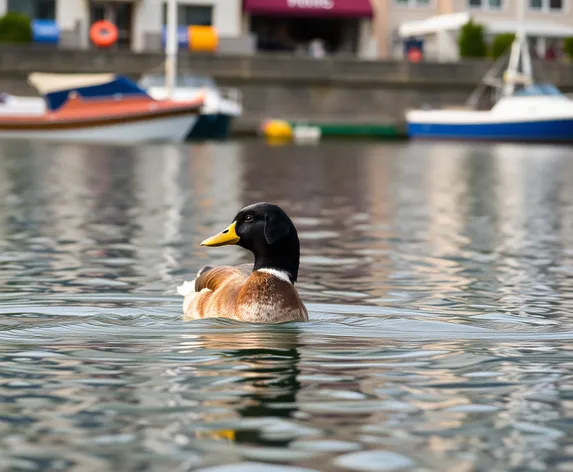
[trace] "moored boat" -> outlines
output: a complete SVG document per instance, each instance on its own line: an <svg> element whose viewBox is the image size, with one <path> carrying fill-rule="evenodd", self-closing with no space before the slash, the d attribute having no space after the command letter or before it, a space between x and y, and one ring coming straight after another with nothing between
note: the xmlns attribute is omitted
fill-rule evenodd
<svg viewBox="0 0 573 472"><path fill-rule="evenodd" d="M407 112L407 132L411 138L434 138L464 140L509 141L548 142L573 142L573 102L548 83L528 86L510 96L503 97L489 110L483 111L471 109L462 110L414 110Z"/></svg>
<svg viewBox="0 0 573 472"><path fill-rule="evenodd" d="M517 32L509 57L502 57L488 72L484 78L483 82L469 98L464 109L416 109L406 111L407 133L410 138L501 141L555 142L573 142L573 101L559 91L553 84L535 81L529 49L524 32L522 30ZM490 101L494 104L488 109L478 109L487 90L491 90Z"/></svg>
<svg viewBox="0 0 573 472"><path fill-rule="evenodd" d="M133 143L148 141L184 141L190 129L196 121L204 99L200 97L185 101L161 100L154 99L127 77L114 74L54 74L34 73L29 76L29 81L42 96L45 104L43 110L35 100L24 97L17 97L0 109L0 138L48 139L52 140Z"/></svg>

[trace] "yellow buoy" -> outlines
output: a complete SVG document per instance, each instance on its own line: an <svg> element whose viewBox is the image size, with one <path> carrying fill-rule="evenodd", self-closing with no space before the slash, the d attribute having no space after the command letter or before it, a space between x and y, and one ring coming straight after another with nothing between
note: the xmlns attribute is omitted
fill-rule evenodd
<svg viewBox="0 0 573 472"><path fill-rule="evenodd" d="M268 138L277 139L291 139L293 135L293 131L290 123L284 120L267 120L261 124L261 129L262 133Z"/></svg>
<svg viewBox="0 0 573 472"><path fill-rule="evenodd" d="M212 52L216 51L218 44L218 36L214 27L207 26L192 25L188 27L189 47L190 51Z"/></svg>

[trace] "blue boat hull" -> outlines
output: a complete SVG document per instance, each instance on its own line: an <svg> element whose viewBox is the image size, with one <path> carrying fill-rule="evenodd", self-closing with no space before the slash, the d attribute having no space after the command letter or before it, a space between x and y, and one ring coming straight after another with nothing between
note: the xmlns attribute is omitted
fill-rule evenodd
<svg viewBox="0 0 573 472"><path fill-rule="evenodd" d="M188 140L223 140L228 138L230 133L232 120L233 116L219 113L217 114L201 114L187 137Z"/></svg>
<svg viewBox="0 0 573 472"><path fill-rule="evenodd" d="M471 124L446 124L408 123L407 128L408 136L414 138L424 138L470 140L499 141L555 142L573 142L573 119L503 123Z"/></svg>

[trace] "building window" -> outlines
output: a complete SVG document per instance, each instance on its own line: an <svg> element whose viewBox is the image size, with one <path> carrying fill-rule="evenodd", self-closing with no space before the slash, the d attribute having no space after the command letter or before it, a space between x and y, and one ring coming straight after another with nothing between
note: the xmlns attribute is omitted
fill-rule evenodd
<svg viewBox="0 0 573 472"><path fill-rule="evenodd" d="M529 0L529 5L531 10L537 11L552 12L560 12L564 10L564 6L565 0Z"/></svg>
<svg viewBox="0 0 573 472"><path fill-rule="evenodd" d="M401 6L405 6L416 7L427 6L430 4L430 0L394 0L396 4L397 4Z"/></svg>
<svg viewBox="0 0 573 472"><path fill-rule="evenodd" d="M468 0L468 6L471 8L489 10L500 10L503 5L503 0Z"/></svg>
<svg viewBox="0 0 573 472"><path fill-rule="evenodd" d="M212 26L213 7L211 6L185 5L179 4L177 13L178 19L178 25L183 26L195 25L206 26ZM163 3L163 24L167 24L167 4Z"/></svg>
<svg viewBox="0 0 573 472"><path fill-rule="evenodd" d="M26 15L31 19L51 20L55 20L56 16L56 0L8 0L8 11L20 12Z"/></svg>

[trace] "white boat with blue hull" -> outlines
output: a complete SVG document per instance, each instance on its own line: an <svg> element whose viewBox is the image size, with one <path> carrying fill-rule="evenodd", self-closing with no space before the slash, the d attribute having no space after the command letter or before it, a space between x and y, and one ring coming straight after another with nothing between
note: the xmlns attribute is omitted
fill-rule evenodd
<svg viewBox="0 0 573 472"><path fill-rule="evenodd" d="M510 56L500 59L484 77L483 82L469 98L465 108L432 110L428 109L409 110L406 114L407 130L408 136L413 138L498 141L557 142L573 142L573 102L550 83L539 83L534 80L531 59L524 33L519 31L512 45ZM479 110L478 105L487 91L491 91L491 101L494 105L486 110ZM497 77L506 64L507 68L501 77Z"/></svg>
<svg viewBox="0 0 573 472"><path fill-rule="evenodd" d="M420 138L459 139L492 141L563 142L573 142L573 102L563 95L551 85L531 85L510 96L502 98L489 111L469 110L414 110L407 113L407 129L409 137Z"/></svg>

